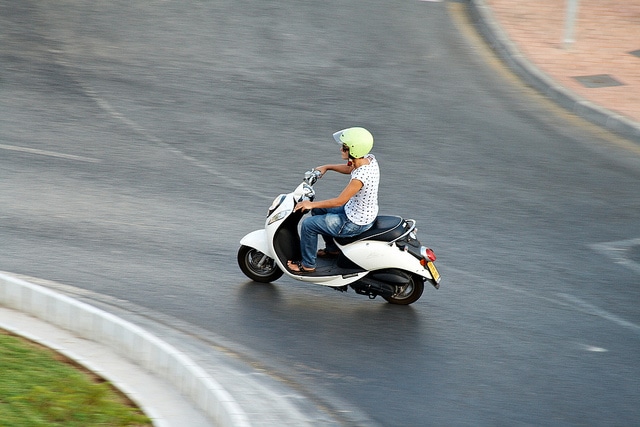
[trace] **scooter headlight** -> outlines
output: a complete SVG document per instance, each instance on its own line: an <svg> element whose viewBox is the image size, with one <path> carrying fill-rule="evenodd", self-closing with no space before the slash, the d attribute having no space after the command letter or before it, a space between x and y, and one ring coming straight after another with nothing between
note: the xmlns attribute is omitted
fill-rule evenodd
<svg viewBox="0 0 640 427"><path fill-rule="evenodd" d="M290 210L287 210L279 212L271 218L269 219L268 224L269 225L273 223L281 220L288 216L291 211Z"/></svg>
<svg viewBox="0 0 640 427"><path fill-rule="evenodd" d="M268 215L266 216L270 216L280 205L285 199L287 195L282 194L277 197L274 200L268 210Z"/></svg>

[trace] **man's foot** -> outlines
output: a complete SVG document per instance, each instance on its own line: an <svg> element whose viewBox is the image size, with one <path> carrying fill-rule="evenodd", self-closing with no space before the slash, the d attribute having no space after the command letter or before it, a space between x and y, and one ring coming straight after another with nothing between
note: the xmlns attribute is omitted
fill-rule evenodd
<svg viewBox="0 0 640 427"><path fill-rule="evenodd" d="M325 248L326 249L322 249L318 250L317 255L320 258L335 258L339 256L340 255L340 251L329 251Z"/></svg>
<svg viewBox="0 0 640 427"><path fill-rule="evenodd" d="M290 260L287 262L287 266L291 272L302 275L303 274L308 274L313 273L317 270L314 268L308 268L303 266L301 261L292 261Z"/></svg>

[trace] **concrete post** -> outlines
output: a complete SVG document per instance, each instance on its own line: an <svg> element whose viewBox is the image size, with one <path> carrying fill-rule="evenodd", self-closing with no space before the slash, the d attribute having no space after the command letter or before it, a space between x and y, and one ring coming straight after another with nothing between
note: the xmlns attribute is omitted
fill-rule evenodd
<svg viewBox="0 0 640 427"><path fill-rule="evenodd" d="M575 23L577 16L578 4L579 0L567 0L567 9L565 23L563 45L566 50L571 47L575 41L574 36L574 31Z"/></svg>

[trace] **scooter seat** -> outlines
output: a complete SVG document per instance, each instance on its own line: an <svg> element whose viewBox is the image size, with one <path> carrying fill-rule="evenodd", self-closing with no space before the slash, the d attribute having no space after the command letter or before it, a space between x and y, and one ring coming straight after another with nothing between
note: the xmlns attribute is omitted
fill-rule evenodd
<svg viewBox="0 0 640 427"><path fill-rule="evenodd" d="M363 240L371 240L388 242L401 236L405 231L403 218L396 216L378 216L374 222L373 226L368 230L358 235L351 237L337 237L333 239L342 246Z"/></svg>

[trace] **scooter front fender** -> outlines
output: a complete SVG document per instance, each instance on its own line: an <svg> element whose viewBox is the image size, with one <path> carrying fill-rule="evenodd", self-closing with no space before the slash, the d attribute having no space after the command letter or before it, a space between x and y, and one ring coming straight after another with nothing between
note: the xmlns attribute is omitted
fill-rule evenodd
<svg viewBox="0 0 640 427"><path fill-rule="evenodd" d="M272 252L269 246L268 241L266 230L262 229L251 232L246 235L241 239L240 244L246 246L254 248L258 250L271 258L275 258L275 256Z"/></svg>

